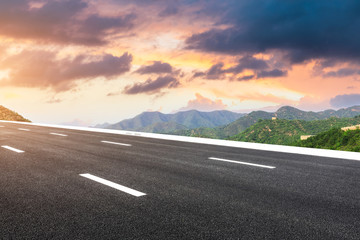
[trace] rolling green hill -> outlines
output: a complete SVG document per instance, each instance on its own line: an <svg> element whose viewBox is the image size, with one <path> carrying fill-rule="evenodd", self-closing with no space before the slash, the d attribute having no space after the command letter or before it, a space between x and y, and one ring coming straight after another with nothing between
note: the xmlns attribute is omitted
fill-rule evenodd
<svg viewBox="0 0 360 240"><path fill-rule="evenodd" d="M14 121L31 122L27 119L26 119L17 113L6 108L0 105L0 120Z"/></svg>
<svg viewBox="0 0 360 240"><path fill-rule="evenodd" d="M321 133L302 141L298 141L296 144L297 146L313 148L331 149L334 150L353 151L360 152L360 129L347 131L343 131L339 128L333 128L329 130Z"/></svg>
<svg viewBox="0 0 360 240"><path fill-rule="evenodd" d="M194 129L182 130L177 131L170 133L173 134L178 135L198 137L215 138L224 139L234 135L243 131L252 125L257 122L258 119L271 119L274 115L270 113L263 111L254 111L242 117L231 123L226 125L213 128L209 128L203 127Z"/></svg>
<svg viewBox="0 0 360 240"><path fill-rule="evenodd" d="M241 133L233 136L229 138L231 140L264 143L286 145L293 145L299 140L301 135L315 135L322 132L327 131L334 127L339 128L353 125L360 124L360 118L337 118L334 117L324 120L304 121L306 120L287 120L283 119L271 120L261 120L247 129Z"/></svg>

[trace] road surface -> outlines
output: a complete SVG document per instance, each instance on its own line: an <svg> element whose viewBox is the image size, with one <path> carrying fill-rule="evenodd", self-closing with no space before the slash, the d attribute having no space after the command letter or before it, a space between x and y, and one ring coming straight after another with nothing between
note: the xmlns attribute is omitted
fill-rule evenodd
<svg viewBox="0 0 360 240"><path fill-rule="evenodd" d="M208 145L112 134L82 131L0 122L0 239L15 239L360 239L360 162L340 159Z"/></svg>

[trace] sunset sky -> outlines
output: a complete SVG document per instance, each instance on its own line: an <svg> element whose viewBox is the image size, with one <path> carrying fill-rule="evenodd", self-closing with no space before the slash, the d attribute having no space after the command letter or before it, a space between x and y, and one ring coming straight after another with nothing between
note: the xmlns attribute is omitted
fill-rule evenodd
<svg viewBox="0 0 360 240"><path fill-rule="evenodd" d="M245 112L261 109L272 111L284 105L289 105L305 110L319 111L331 108L335 109L360 104L360 0L300 0L296 1L278 0L186 0L182 1L160 0L42 0L38 1L18 0L0 0L0 104L18 112L34 122L91 125L105 122L114 123L134 116L144 111L160 111L166 113L195 109L203 111L226 110Z"/></svg>

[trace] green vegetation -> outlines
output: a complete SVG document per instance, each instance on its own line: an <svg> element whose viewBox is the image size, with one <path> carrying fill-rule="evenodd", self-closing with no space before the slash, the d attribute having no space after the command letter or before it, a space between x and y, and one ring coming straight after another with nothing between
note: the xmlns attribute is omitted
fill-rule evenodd
<svg viewBox="0 0 360 240"><path fill-rule="evenodd" d="M147 126L143 128L138 129L138 131L142 132L161 133L167 133L171 131L178 130L187 129L187 127L183 125L175 123L176 122L159 122L151 125Z"/></svg>
<svg viewBox="0 0 360 240"><path fill-rule="evenodd" d="M306 140L302 141L298 141L295 145L303 147L318 148L337 150L352 151L360 152L360 129L355 130L343 131L339 128L333 128L328 131L319 134L315 136L311 137Z"/></svg>
<svg viewBox="0 0 360 240"><path fill-rule="evenodd" d="M225 125L213 128L205 127L171 132L171 134L178 135L197 137L213 138L218 139L226 139L245 130L246 129L257 122L257 120L262 118L267 119L271 119L275 114L262 111L255 111L240 118L235 121Z"/></svg>
<svg viewBox="0 0 360 240"><path fill-rule="evenodd" d="M213 139L221 138L222 134L220 128L212 128L200 127L202 128L188 129L178 130L170 132L169 134L175 135L186 136L196 137L209 138L215 138Z"/></svg>
<svg viewBox="0 0 360 240"><path fill-rule="evenodd" d="M0 105L0 120L14 121L31 122L27 119L26 119L17 113L6 108Z"/></svg>
<svg viewBox="0 0 360 240"><path fill-rule="evenodd" d="M240 134L254 124L260 119L272 119L272 117L277 117L278 119L297 120L303 120L307 121L320 120L328 119L332 117L341 118L351 118L359 115L360 111L360 106L355 106L338 110L328 110L320 112L308 112L302 111L293 107L287 106L279 108L276 112L272 113L261 111L254 111L226 125L220 126L213 128L207 126L203 126L198 128L192 129L188 129L176 130L172 132L169 132L170 134L187 136L198 137L221 139L228 139L235 135Z"/></svg>
<svg viewBox="0 0 360 240"><path fill-rule="evenodd" d="M230 140L252 142L275 144L286 145L296 145L299 140L301 135L315 135L333 128L339 128L353 125L360 124L360 118L337 118L334 117L324 120L307 121L301 120L287 120L283 119L271 120L260 120L255 124L250 127L243 132L239 134L233 136L229 138Z"/></svg>

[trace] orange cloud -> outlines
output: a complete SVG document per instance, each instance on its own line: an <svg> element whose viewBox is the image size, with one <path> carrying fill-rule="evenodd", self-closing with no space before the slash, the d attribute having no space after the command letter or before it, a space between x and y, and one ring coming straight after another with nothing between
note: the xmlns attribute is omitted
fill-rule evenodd
<svg viewBox="0 0 360 240"><path fill-rule="evenodd" d="M196 98L196 99L188 101L188 102L187 106L180 109L178 110L181 111L191 110L195 109L200 111L204 111L208 112L209 111L219 110L223 110L227 108L227 105L223 103L221 99L212 100L201 95L202 94L197 93L195 94Z"/></svg>
<svg viewBox="0 0 360 240"><path fill-rule="evenodd" d="M80 55L74 59L67 59L57 60L55 52L43 51L24 51L20 53L7 58L0 63L0 69L7 70L9 71L7 78L0 80L0 85L7 86L17 86L43 88L50 88L57 92L66 91L76 86L76 81L80 79L92 79L98 77L103 77L110 79L120 75L130 70L132 58L132 55L125 53L119 58L108 54L95 58L91 56Z"/></svg>

